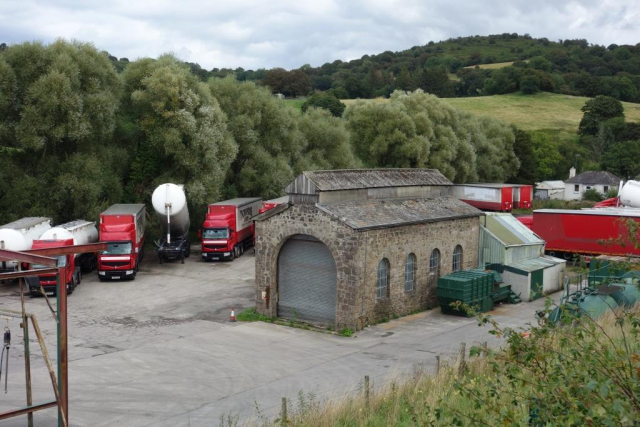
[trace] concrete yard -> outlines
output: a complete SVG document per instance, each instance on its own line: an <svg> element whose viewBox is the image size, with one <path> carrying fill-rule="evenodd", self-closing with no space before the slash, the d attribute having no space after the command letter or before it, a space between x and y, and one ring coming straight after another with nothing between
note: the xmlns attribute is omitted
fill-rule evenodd
<svg viewBox="0 0 640 427"><path fill-rule="evenodd" d="M148 254L135 281L101 283L94 272L84 277L82 283L69 298L69 373L70 423L74 426L147 426L217 426L221 415L238 414L241 422L256 416L255 405L268 417L279 412L281 397L287 397L295 401L299 391L315 394L318 398L356 392L364 375L369 375L377 386L398 373L412 372L416 365L434 366L436 356L456 353L460 343L492 342L492 336L473 319L442 315L437 309L371 327L350 338L265 323L229 323L229 309L234 306L237 313L253 305L254 291L254 250L250 250L234 262L204 263L196 252L182 265L178 262L160 265L152 253ZM8 393L0 399L0 411L23 407L25 402L23 346L19 320L10 321L12 342ZM34 334L31 332L32 370L35 403L54 399L50 381ZM501 306L492 313L502 325L521 326L534 320L534 312L544 306L544 299L531 303ZM27 298L27 311L36 314L46 337L49 352L55 359L55 324L43 298ZM0 309L20 310L18 286L14 284L0 285ZM56 409L35 413L36 426L56 425ZM0 426L26 426L26 415L2 422Z"/></svg>

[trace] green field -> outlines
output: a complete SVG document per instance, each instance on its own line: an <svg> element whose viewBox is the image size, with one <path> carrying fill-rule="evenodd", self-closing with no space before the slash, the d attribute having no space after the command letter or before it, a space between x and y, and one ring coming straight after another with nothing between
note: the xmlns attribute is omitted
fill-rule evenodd
<svg viewBox="0 0 640 427"><path fill-rule="evenodd" d="M465 68L470 69L478 67L478 68L483 69L497 69L512 65L513 61L509 62L494 63L488 64L481 64L464 67Z"/></svg>
<svg viewBox="0 0 640 427"><path fill-rule="evenodd" d="M541 93L534 95L523 95L519 93L514 94L460 98L447 98L446 101L456 108L481 116L488 116L512 123L525 130L551 129L575 133L583 114L580 108L591 98L548 93ZM640 104L623 102L626 119L630 121L640 122ZM347 105L352 104L356 100L341 100ZM388 100L379 98L370 102L388 102Z"/></svg>
<svg viewBox="0 0 640 427"><path fill-rule="evenodd" d="M301 111L302 104L307 100L305 99L285 99L284 101L286 105L293 108L299 110L297 111Z"/></svg>

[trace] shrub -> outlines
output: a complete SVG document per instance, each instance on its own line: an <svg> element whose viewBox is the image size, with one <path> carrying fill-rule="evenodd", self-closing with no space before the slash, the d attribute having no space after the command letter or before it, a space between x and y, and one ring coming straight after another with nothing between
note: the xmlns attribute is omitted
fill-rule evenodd
<svg viewBox="0 0 640 427"><path fill-rule="evenodd" d="M604 198L603 194L597 191L597 190L593 188L585 191L582 196L582 200L586 201L590 201L599 202L603 200L604 200Z"/></svg>
<svg viewBox="0 0 640 427"><path fill-rule="evenodd" d="M303 113L307 111L310 107L315 107L324 109L329 111L333 116L337 117L341 117L346 107L340 100L330 93L315 93L310 97L302 104L301 109Z"/></svg>

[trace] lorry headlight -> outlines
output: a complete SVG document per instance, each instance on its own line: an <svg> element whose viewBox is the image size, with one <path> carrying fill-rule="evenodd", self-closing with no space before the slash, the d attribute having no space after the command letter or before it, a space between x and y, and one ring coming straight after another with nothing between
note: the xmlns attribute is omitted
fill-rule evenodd
<svg viewBox="0 0 640 427"><path fill-rule="evenodd" d="M98 274L100 275L104 275L107 274L103 271L99 271Z"/></svg>
<svg viewBox="0 0 640 427"><path fill-rule="evenodd" d="M224 256L228 256L232 253L229 252L226 252L225 251Z"/></svg>
<svg viewBox="0 0 640 427"><path fill-rule="evenodd" d="M128 270L127 269L126 274L129 275L133 274L133 270Z"/></svg>

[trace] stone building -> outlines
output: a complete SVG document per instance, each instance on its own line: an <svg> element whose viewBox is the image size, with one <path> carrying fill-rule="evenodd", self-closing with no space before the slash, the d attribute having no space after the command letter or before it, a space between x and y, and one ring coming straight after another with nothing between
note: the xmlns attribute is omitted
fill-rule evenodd
<svg viewBox="0 0 640 427"><path fill-rule="evenodd" d="M290 318L340 329L345 328L360 329L367 325L435 305L437 278L454 270L476 268L481 211L449 196L451 182L437 170L421 169L378 169L374 170L343 170L303 172L285 189L290 201L264 213L256 219L256 307L258 312L273 317Z"/></svg>

